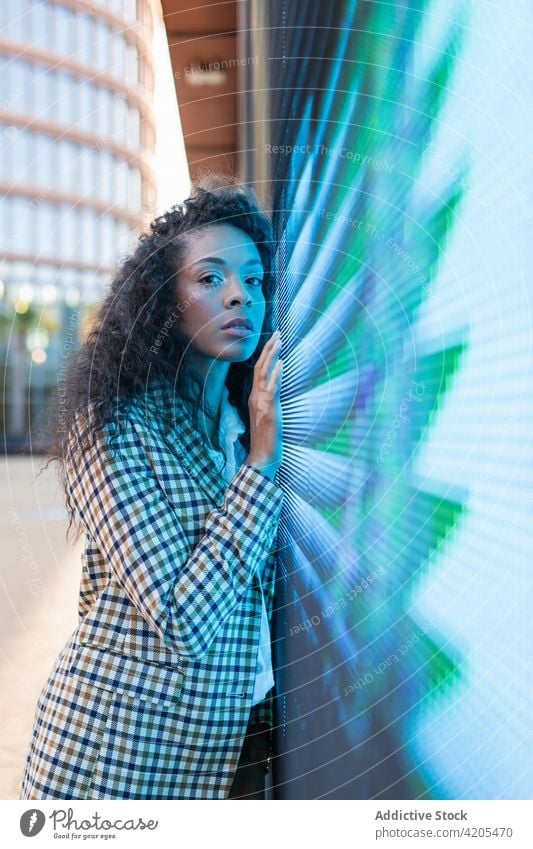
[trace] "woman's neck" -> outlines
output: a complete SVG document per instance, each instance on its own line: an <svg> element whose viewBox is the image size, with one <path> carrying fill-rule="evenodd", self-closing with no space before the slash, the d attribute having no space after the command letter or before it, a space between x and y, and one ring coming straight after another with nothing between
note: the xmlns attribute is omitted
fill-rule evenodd
<svg viewBox="0 0 533 849"><path fill-rule="evenodd" d="M194 366L200 378L203 382L203 387L200 395L195 397L193 402L199 407L199 419L202 430L212 444L218 433L222 398L230 363L224 361L202 358L194 360Z"/></svg>

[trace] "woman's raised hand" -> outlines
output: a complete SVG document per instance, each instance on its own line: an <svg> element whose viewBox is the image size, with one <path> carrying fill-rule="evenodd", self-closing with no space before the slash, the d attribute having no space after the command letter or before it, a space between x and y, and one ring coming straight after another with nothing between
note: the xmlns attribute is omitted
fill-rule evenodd
<svg viewBox="0 0 533 849"><path fill-rule="evenodd" d="M272 481L282 460L282 413L280 399L280 393L282 369L282 360L278 359L281 343L279 331L275 331L265 345L255 366L253 384L248 403L250 418L250 451L245 463L258 469Z"/></svg>

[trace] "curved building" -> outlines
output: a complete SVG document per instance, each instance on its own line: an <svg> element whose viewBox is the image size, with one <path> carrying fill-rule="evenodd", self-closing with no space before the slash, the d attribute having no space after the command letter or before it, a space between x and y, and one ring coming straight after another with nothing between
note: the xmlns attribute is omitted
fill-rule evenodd
<svg viewBox="0 0 533 849"><path fill-rule="evenodd" d="M3 427L8 449L28 446L30 438L44 427L43 413L50 391L64 375L69 352L75 348L118 258L126 250L131 238L155 212L156 188L152 165L155 143L155 129L152 108L154 85L152 41L156 16L161 16L160 4L154 0L110 0L106 3L82 0L21 0L0 5L0 248L0 356L3 367Z"/></svg>

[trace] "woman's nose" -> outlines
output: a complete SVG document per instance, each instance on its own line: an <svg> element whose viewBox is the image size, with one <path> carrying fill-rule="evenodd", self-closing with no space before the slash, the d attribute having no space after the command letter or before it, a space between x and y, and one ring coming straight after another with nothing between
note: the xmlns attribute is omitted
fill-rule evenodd
<svg viewBox="0 0 533 849"><path fill-rule="evenodd" d="M251 294L242 283L234 278L230 284L227 299L228 304L233 304L236 302L251 304L252 300Z"/></svg>

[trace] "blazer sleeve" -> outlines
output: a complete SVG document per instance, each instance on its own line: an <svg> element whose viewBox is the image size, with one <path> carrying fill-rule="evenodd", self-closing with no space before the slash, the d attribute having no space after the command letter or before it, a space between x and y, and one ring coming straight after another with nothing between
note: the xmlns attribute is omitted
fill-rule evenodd
<svg viewBox="0 0 533 849"><path fill-rule="evenodd" d="M82 522L107 560L116 579L133 604L170 650L185 656L200 657L206 652L222 624L239 603L254 573L268 555L276 532L283 501L283 490L258 470L246 464L242 464L226 489L223 504L207 514L203 536L192 550L183 528L179 510L168 500L155 475L135 422L125 418L122 431L111 447L105 430L98 434L94 447L80 460L66 463L67 484L73 504ZM191 508L184 502L183 511Z"/></svg>

